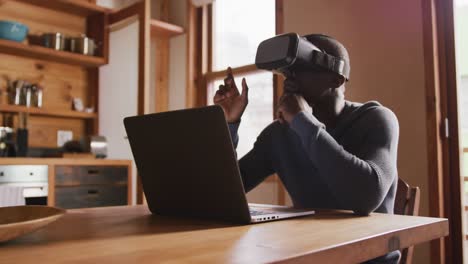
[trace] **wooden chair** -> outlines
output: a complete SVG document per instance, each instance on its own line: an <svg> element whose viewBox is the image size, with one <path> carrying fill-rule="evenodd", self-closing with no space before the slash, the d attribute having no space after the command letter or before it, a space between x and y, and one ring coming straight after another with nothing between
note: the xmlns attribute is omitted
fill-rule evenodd
<svg viewBox="0 0 468 264"><path fill-rule="evenodd" d="M420 196L420 191L419 187L410 187L406 182L399 178L395 200L394 209L394 214L403 215L417 216L419 214ZM401 250L402 255L399 264L411 264L413 255L413 246Z"/></svg>

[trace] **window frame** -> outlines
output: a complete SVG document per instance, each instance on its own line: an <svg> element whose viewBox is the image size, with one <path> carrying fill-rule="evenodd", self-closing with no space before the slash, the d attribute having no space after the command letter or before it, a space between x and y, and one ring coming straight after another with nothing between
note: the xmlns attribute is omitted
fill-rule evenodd
<svg viewBox="0 0 468 264"><path fill-rule="evenodd" d="M227 70L213 71L213 4L208 4L201 7L196 7L188 0L189 4L188 13L188 21L189 27L188 31L187 46L188 63L187 70L188 76L187 80L186 101L187 107L201 107L209 104L207 96L210 83L223 78L227 75ZM283 91L283 85L284 77L274 74L273 77L273 119L276 119L277 104ZM284 0L275 0L275 34L285 33L283 26L284 22L283 14ZM282 205L286 204L286 191L278 176L274 175L273 177L269 177L266 181L276 183L278 188L277 189L278 204ZM255 63L231 68L234 75L245 75L259 73L264 71L257 69Z"/></svg>

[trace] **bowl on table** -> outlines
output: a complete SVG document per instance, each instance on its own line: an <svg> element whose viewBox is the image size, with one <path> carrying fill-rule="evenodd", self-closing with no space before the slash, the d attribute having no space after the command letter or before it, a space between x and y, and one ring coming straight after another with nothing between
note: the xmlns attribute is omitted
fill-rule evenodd
<svg viewBox="0 0 468 264"><path fill-rule="evenodd" d="M24 41L28 33L29 29L26 25L19 23L14 21L0 20L0 39L5 39L20 42Z"/></svg>
<svg viewBox="0 0 468 264"><path fill-rule="evenodd" d="M58 208L46 206L13 206L11 207L0 207L0 242L5 242L34 231L43 227L55 221L65 214L66 210Z"/></svg>

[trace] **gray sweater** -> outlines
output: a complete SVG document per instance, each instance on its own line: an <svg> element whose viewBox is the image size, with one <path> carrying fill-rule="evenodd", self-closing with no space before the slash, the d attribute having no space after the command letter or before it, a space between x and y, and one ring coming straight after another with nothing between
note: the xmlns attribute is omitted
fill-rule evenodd
<svg viewBox="0 0 468 264"><path fill-rule="evenodd" d="M257 139L252 150L238 161L246 193L251 190L271 174L277 173L291 197L295 206L310 208L326 208L351 210L360 215L366 215L372 212L392 213L398 179L397 170L397 152L399 129L397 118L392 111L376 102L361 104L346 102L345 107L334 129L328 129L310 113L302 112L296 115L289 126L274 122L264 129ZM372 263L394 263L400 254L395 251ZM229 125L233 142L237 147L238 139L237 130L240 123Z"/></svg>

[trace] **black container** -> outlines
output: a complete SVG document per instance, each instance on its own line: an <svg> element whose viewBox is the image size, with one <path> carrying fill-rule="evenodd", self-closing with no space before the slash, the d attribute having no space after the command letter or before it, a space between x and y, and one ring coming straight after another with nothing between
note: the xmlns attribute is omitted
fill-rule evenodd
<svg viewBox="0 0 468 264"><path fill-rule="evenodd" d="M17 145L17 153L16 153L18 157L25 157L27 156L28 148L28 130L26 129L19 129L18 128L16 137Z"/></svg>

